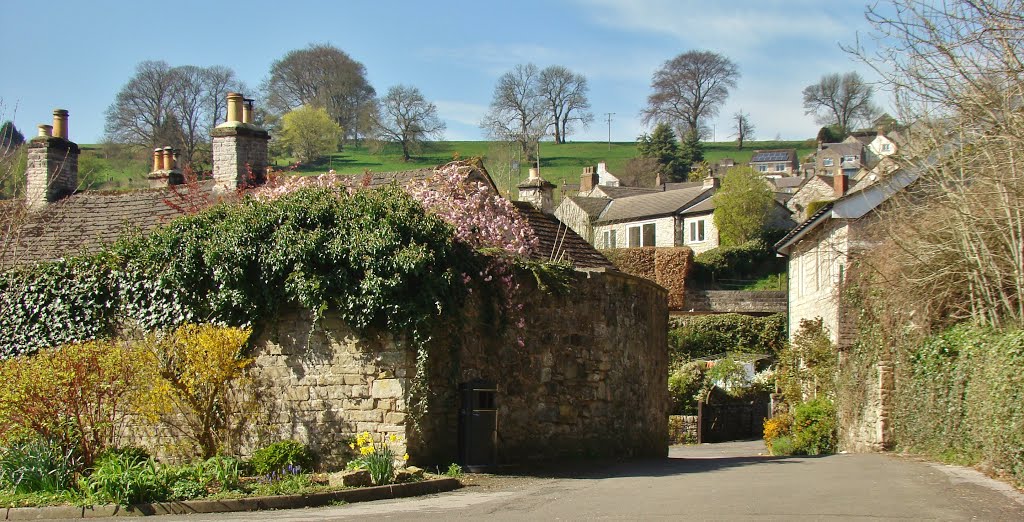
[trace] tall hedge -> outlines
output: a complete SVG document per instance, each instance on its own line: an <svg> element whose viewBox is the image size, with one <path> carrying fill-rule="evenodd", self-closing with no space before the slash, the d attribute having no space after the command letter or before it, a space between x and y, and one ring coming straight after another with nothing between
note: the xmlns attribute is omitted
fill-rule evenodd
<svg viewBox="0 0 1024 522"><path fill-rule="evenodd" d="M670 325L669 336L669 349L672 360L677 362L725 352L752 353L775 355L782 349L786 341L786 318L784 314L775 314L764 317L756 317L738 314L716 314L673 319Z"/></svg>

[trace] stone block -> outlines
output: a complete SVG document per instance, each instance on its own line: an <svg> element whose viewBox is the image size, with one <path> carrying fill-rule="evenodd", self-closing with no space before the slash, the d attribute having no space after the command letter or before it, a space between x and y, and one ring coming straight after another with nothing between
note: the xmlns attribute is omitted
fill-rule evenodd
<svg viewBox="0 0 1024 522"><path fill-rule="evenodd" d="M352 471L345 471L329 474L328 479L329 485L333 487L365 487L372 486L372 479L368 470L354 470Z"/></svg>
<svg viewBox="0 0 1024 522"><path fill-rule="evenodd" d="M403 391L401 379L375 379L371 385L371 397L380 399L383 398L399 398L403 397Z"/></svg>

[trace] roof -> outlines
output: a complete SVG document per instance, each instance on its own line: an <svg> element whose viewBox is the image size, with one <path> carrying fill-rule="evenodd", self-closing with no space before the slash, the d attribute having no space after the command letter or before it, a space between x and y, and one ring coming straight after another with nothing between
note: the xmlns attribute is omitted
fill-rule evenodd
<svg viewBox="0 0 1024 522"><path fill-rule="evenodd" d="M684 215L702 214L714 211L716 207L716 197L708 197L697 203L696 204L685 209L680 213Z"/></svg>
<svg viewBox="0 0 1024 522"><path fill-rule="evenodd" d="M821 152L828 151L833 152L839 155L861 155L864 146L859 142L854 142L852 143L827 143L822 145Z"/></svg>
<svg viewBox="0 0 1024 522"><path fill-rule="evenodd" d="M610 199L602 198L579 196L568 196L567 199L577 205L591 220L596 219L611 201Z"/></svg>
<svg viewBox="0 0 1024 522"><path fill-rule="evenodd" d="M527 202L515 201L514 205L533 230L540 243L539 249L530 257L536 261L563 260L571 262L575 268L601 268L611 270L618 270L608 260L589 243L572 230L552 216L545 214Z"/></svg>
<svg viewBox="0 0 1024 522"><path fill-rule="evenodd" d="M688 182L678 183L668 182L664 184L664 191L672 190L685 189L703 186L702 180L697 182Z"/></svg>
<svg viewBox="0 0 1024 522"><path fill-rule="evenodd" d="M803 177L795 176L783 176L785 177L768 178L768 181L777 189L782 189L795 188L801 186L807 179Z"/></svg>
<svg viewBox="0 0 1024 522"><path fill-rule="evenodd" d="M751 158L750 163L767 162L796 161L796 153L795 149L777 149L775 150L761 150L755 151Z"/></svg>
<svg viewBox="0 0 1024 522"><path fill-rule="evenodd" d="M130 227L147 232L181 215L189 208L204 208L213 202L212 182L203 182L193 196L189 196L188 188L171 189L167 188L149 189L126 192L80 192L53 203L38 211L26 214L25 220L18 228L18 237L0 243L2 264L21 264L55 260L74 253L93 252L113 242Z"/></svg>
<svg viewBox="0 0 1024 522"><path fill-rule="evenodd" d="M713 189L706 188L701 185L695 187L627 197L613 200L596 222L607 223L629 221L643 218L656 217L673 214L693 203L700 198L709 196L713 193Z"/></svg>
<svg viewBox="0 0 1024 522"><path fill-rule="evenodd" d="M661 192L661 188L628 187L620 186L599 185L594 187L594 190L598 190L609 198L614 199L629 197L644 194L659 192Z"/></svg>

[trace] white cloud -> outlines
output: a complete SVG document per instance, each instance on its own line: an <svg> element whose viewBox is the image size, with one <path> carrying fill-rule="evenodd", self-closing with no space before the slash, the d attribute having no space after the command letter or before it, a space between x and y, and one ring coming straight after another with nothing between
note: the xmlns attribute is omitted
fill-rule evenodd
<svg viewBox="0 0 1024 522"><path fill-rule="evenodd" d="M528 63L534 63L540 65L557 61L560 57L559 53L552 49L540 45L524 44L506 44L480 43L464 47L428 47L420 51L420 55L425 58L458 64L475 69L481 69L494 76L502 74L517 64Z"/></svg>

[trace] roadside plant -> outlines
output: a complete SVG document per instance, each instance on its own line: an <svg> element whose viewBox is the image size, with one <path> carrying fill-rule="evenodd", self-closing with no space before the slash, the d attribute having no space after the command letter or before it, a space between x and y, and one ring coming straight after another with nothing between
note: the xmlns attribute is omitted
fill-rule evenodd
<svg viewBox="0 0 1024 522"><path fill-rule="evenodd" d="M458 478L462 477L464 473L462 468L459 464L455 463L451 463L445 473L446 476L454 478Z"/></svg>
<svg viewBox="0 0 1024 522"><path fill-rule="evenodd" d="M254 451L249 463L255 475L266 475L283 470L290 466L306 469L312 469L314 456L307 446L294 440L283 440Z"/></svg>
<svg viewBox="0 0 1024 522"><path fill-rule="evenodd" d="M359 456L348 463L346 468L352 470L368 470L375 485L389 484L393 481L396 464L396 457L391 444L400 442L400 438L393 434L385 436L381 435L380 442L375 442L373 436L368 432L363 432L357 436L356 442L350 443L350 449L358 451ZM405 454L402 458L403 462L408 460L409 456Z"/></svg>
<svg viewBox="0 0 1024 522"><path fill-rule="evenodd" d="M831 454L835 452L837 445L837 431L836 408L830 400L822 398L819 398L800 404L795 408L793 427L794 440L797 452L809 455Z"/></svg>
<svg viewBox="0 0 1024 522"><path fill-rule="evenodd" d="M114 502L124 506L144 502L161 501L167 499L170 493L159 468L152 458L144 461L138 461L130 455L120 455L114 454L96 463L95 468L89 476L79 480L79 489L91 499L102 502Z"/></svg>
<svg viewBox="0 0 1024 522"><path fill-rule="evenodd" d="M781 413L763 421L763 437L767 448L774 456L783 453L776 453L776 446L779 440L783 438L788 439L782 443L783 448L778 449L781 451L787 444L791 447L792 441L793 415L786 413Z"/></svg>
<svg viewBox="0 0 1024 522"><path fill-rule="evenodd" d="M47 440L36 437L13 442L0 453L0 486L17 494L36 493L55 493L68 490L72 487L74 475L80 464L72 448L66 448Z"/></svg>

